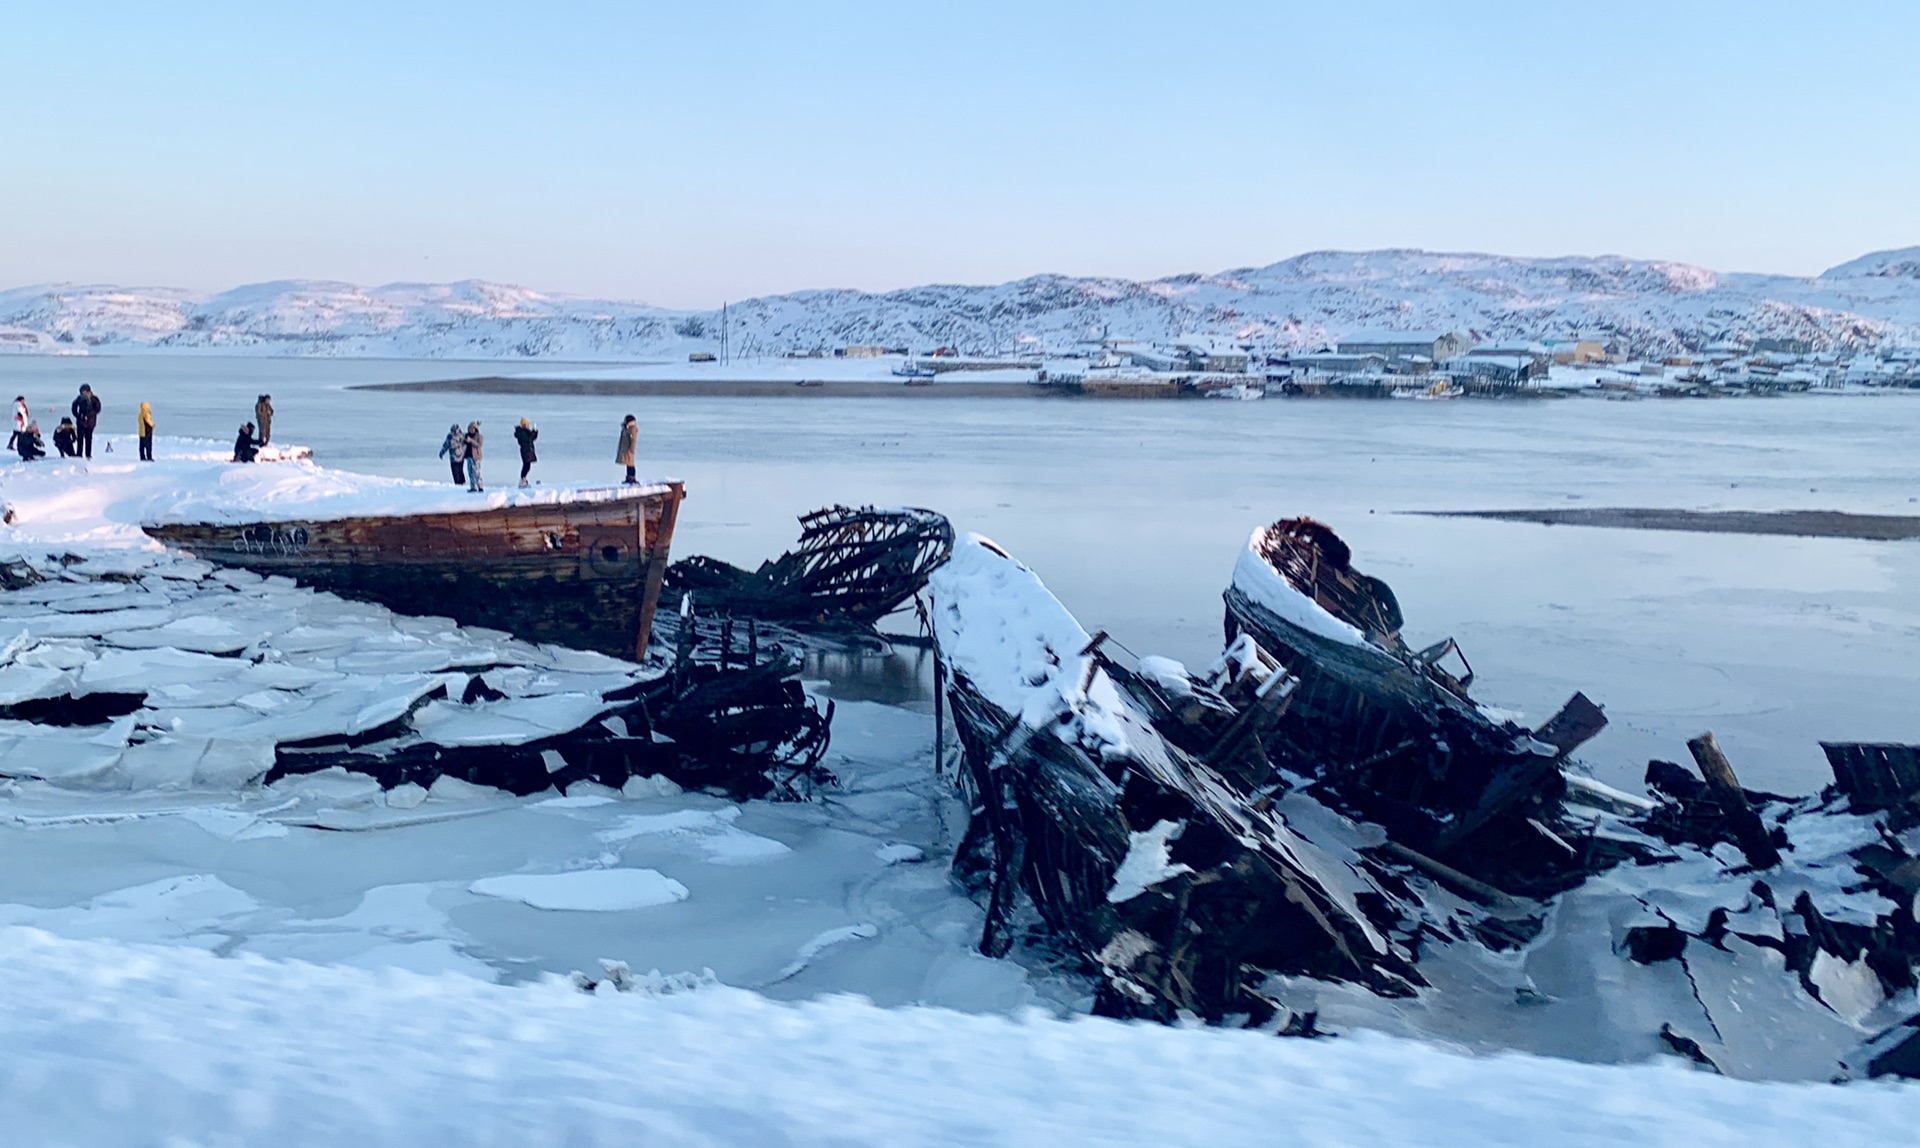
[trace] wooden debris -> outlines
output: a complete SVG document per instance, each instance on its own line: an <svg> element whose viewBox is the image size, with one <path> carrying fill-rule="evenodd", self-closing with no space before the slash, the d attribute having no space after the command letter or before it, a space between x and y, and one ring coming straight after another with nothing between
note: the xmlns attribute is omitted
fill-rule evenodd
<svg viewBox="0 0 1920 1148"><path fill-rule="evenodd" d="M750 572L709 557L695 556L673 564L666 574L670 593L693 592L706 607L730 614L824 627L868 627L906 602L923 588L930 573L949 558L955 535L946 518L929 510L832 507L802 515L799 545Z"/></svg>

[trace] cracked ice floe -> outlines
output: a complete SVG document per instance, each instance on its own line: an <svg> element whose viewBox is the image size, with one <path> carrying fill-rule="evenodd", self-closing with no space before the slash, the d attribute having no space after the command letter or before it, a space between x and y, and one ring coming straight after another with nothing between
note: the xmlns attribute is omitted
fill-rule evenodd
<svg viewBox="0 0 1920 1148"><path fill-rule="evenodd" d="M776 983L790 979L802 972L815 957L829 949L852 940L870 939L878 935L878 928L869 922L826 930L818 934L802 945L794 960L780 970L774 978Z"/></svg>
<svg viewBox="0 0 1920 1148"><path fill-rule="evenodd" d="M616 826L599 831L595 836L599 841L616 845L644 836L668 837L688 845L710 863L725 865L747 865L779 857L792 851L784 843L739 829L735 824L742 812L738 805L707 809L684 809L662 814L642 814L623 816Z"/></svg>
<svg viewBox="0 0 1920 1148"><path fill-rule="evenodd" d="M639 909L685 900L690 893L685 885L653 869L588 869L556 874L515 874L482 878L468 886L476 894L520 902L541 910L610 912Z"/></svg>
<svg viewBox="0 0 1920 1148"><path fill-rule="evenodd" d="M367 735L444 746L518 745L581 728L609 708L602 695L631 685L646 672L619 659L521 642L497 631L458 626L446 619L409 617L298 587L284 578L263 578L165 554L131 554L140 582L91 583L65 565L41 559L42 573L59 580L0 594L0 706L109 693L145 695L138 711L105 726L67 727L0 719L0 774L92 788L231 788L259 778L274 766L279 745ZM487 684L483 699L468 703L476 678Z"/></svg>

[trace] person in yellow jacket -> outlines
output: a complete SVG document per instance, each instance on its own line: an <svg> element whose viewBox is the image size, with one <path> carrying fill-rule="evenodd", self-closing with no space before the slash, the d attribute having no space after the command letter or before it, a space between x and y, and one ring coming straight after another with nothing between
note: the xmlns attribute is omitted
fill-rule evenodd
<svg viewBox="0 0 1920 1148"><path fill-rule="evenodd" d="M140 461L153 461L153 448L154 422L150 404L142 401L139 408L137 427L138 431L139 457Z"/></svg>

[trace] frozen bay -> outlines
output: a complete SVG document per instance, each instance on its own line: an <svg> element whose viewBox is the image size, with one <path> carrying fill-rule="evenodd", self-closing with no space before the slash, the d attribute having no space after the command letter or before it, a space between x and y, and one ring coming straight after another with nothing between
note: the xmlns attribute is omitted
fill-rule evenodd
<svg viewBox="0 0 1920 1148"><path fill-rule="evenodd" d="M1395 586L1415 644L1452 634L1472 659L1481 700L1540 719L1577 687L1607 706L1614 725L1582 755L1603 780L1633 787L1649 757L1682 755L1684 737L1713 728L1751 785L1797 793L1825 780L1818 739L1920 741L1913 644L1920 631L1920 548L1908 543L1645 532L1414 517L1407 510L1585 506L1667 506L1697 509L1825 509L1906 515L1920 509L1920 400L1898 394L1700 401L1139 403L1012 399L645 398L415 394L349 390L355 384L554 370L556 365L147 356L0 359L0 376L43 411L89 381L107 402L103 431L129 430L137 402L153 401L163 434L228 437L263 390L275 394L277 431L333 467L430 480L445 474L434 452L449 423L480 419L492 439L488 475L496 486L514 477L510 428L524 414L542 428L536 479L573 482L618 478L610 459L620 416L640 415L642 471L689 482L676 550L753 565L791 544L796 514L833 502L925 505L999 541L1040 573L1076 615L1135 649L1203 663L1218 650L1221 591L1248 530L1286 514L1327 520L1354 544L1357 564ZM842 695L923 701L925 676L913 662L822 669Z"/></svg>

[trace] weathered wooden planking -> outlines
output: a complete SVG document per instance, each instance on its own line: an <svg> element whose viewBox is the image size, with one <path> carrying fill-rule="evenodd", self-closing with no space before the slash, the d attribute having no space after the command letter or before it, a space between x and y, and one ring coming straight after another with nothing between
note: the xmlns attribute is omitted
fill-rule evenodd
<svg viewBox="0 0 1920 1148"><path fill-rule="evenodd" d="M217 563L288 576L305 584L407 613L448 615L463 623L498 628L526 637L633 658L644 657L684 487L677 482L587 499L417 515L371 516L321 521L293 519L241 524L180 524L146 527L147 534Z"/></svg>

